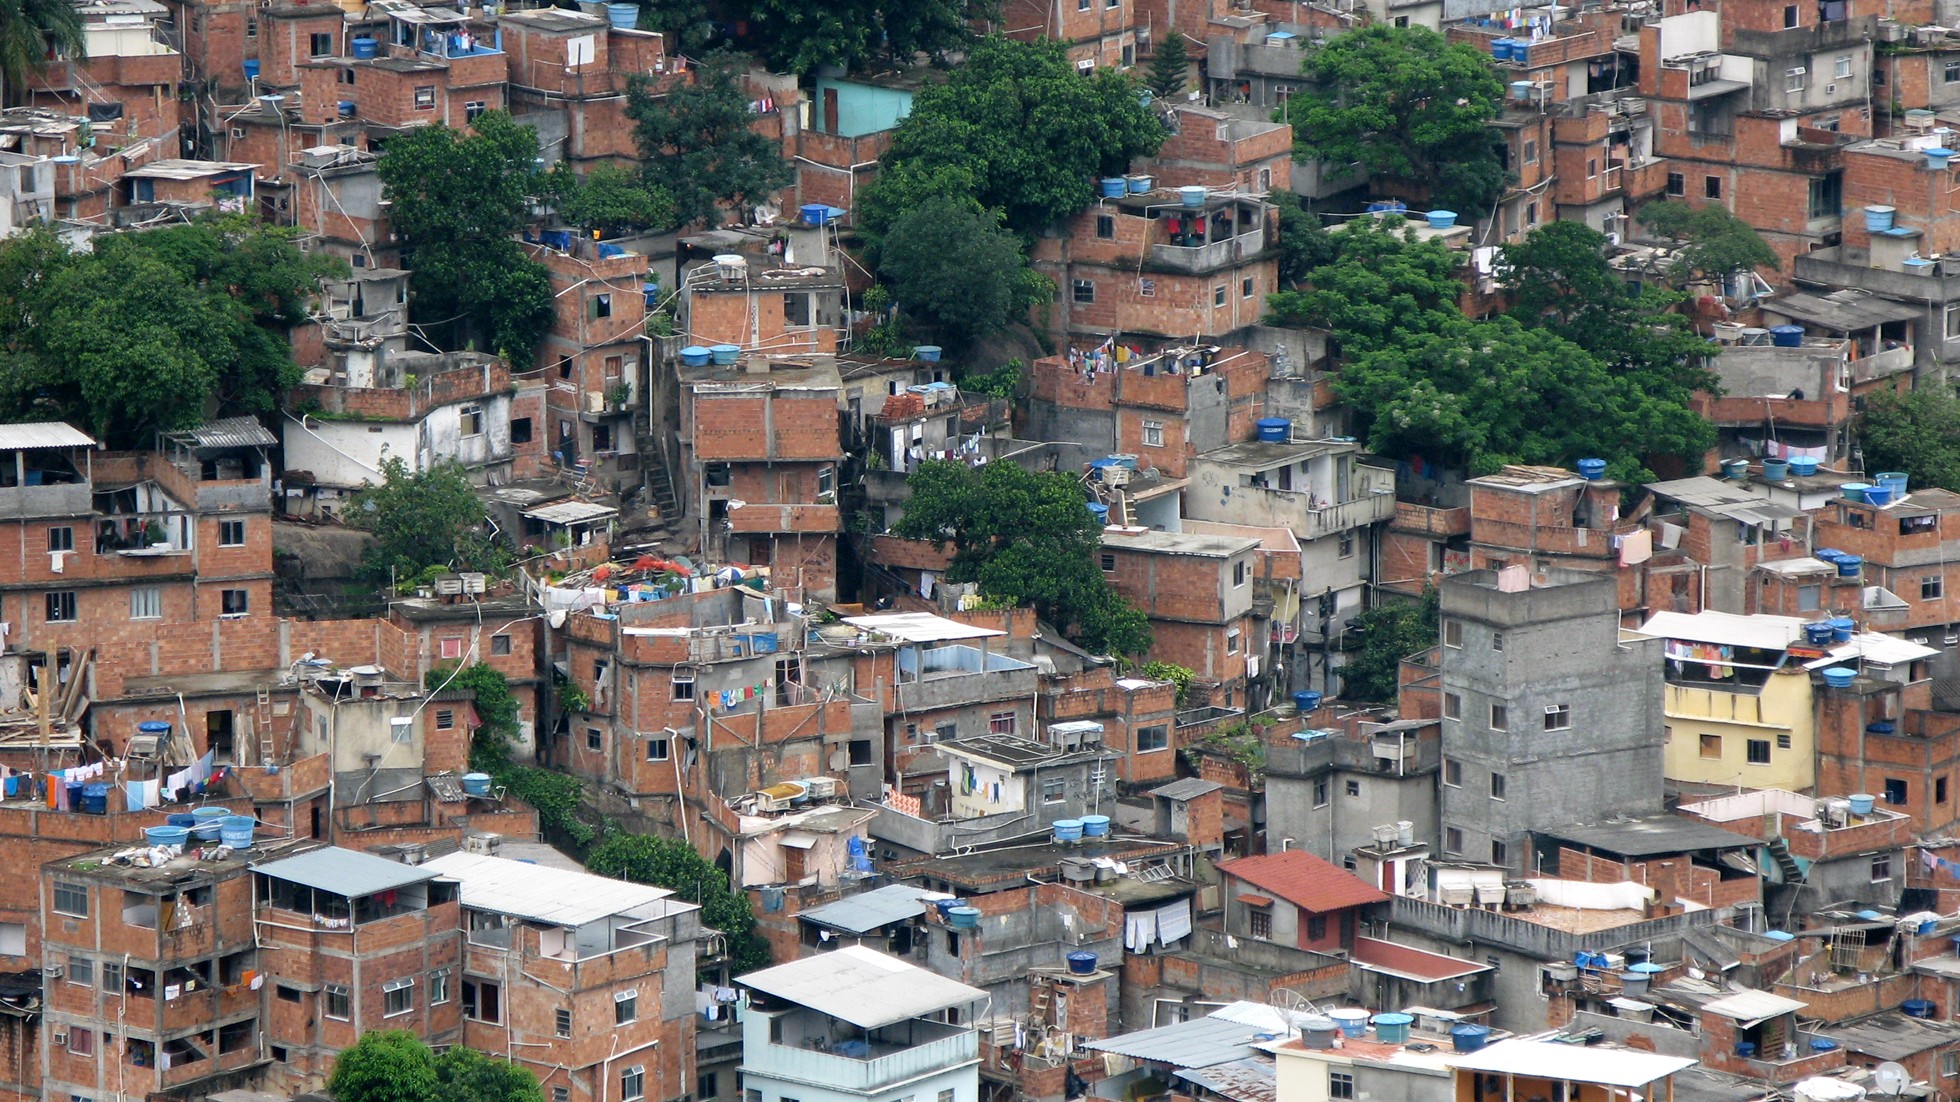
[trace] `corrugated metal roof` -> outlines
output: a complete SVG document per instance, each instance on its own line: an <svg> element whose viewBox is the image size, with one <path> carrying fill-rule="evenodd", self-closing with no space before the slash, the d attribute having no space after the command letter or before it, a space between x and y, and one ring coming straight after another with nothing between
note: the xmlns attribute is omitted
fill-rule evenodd
<svg viewBox="0 0 1960 1102"><path fill-rule="evenodd" d="M0 424L0 450L27 450L76 447L96 447L98 442L79 430L61 422L38 422L34 423Z"/></svg>
<svg viewBox="0 0 1960 1102"><path fill-rule="evenodd" d="M900 884L887 886L802 912L803 919L831 928L862 934L886 925L922 915L928 908L927 900L952 898L946 894Z"/></svg>
<svg viewBox="0 0 1960 1102"><path fill-rule="evenodd" d="M857 627L879 632L905 642L927 642L950 641L1006 636L1005 632L966 624L928 613L887 613L843 618L843 622Z"/></svg>
<svg viewBox="0 0 1960 1102"><path fill-rule="evenodd" d="M1276 1067L1273 1059L1261 1056L1237 1060L1200 1069L1178 1069L1175 1076L1235 1102L1273 1102L1276 1098Z"/></svg>
<svg viewBox="0 0 1960 1102"><path fill-rule="evenodd" d="M549 523L569 524L586 522L617 515L617 510L611 507L580 501L564 501L524 511L523 516Z"/></svg>
<svg viewBox="0 0 1960 1102"><path fill-rule="evenodd" d="M1186 801L1223 788L1222 784L1201 778L1191 777L1178 780L1148 791L1148 795L1174 800Z"/></svg>
<svg viewBox="0 0 1960 1102"><path fill-rule="evenodd" d="M1623 1049L1519 1039L1500 1041L1478 1052L1457 1058L1454 1065L1459 1069L1626 1088L1641 1087L1695 1065L1697 1060Z"/></svg>
<svg viewBox="0 0 1960 1102"><path fill-rule="evenodd" d="M1746 990L1704 1004L1702 1008L1705 1012L1731 1019L1746 1027L1779 1015L1800 1011L1807 1007L1807 1003L1759 990Z"/></svg>
<svg viewBox="0 0 1960 1102"><path fill-rule="evenodd" d="M354 898L432 880L436 875L424 867L407 865L365 853L337 847L325 847L292 857L255 866L255 871L289 882Z"/></svg>
<svg viewBox="0 0 1960 1102"><path fill-rule="evenodd" d="M172 438L200 449L212 449L275 446L279 441L254 418L246 416L219 419L187 431L170 434Z"/></svg>
<svg viewBox="0 0 1960 1102"><path fill-rule="evenodd" d="M675 894L667 889L481 854L457 852L427 861L420 867L460 884L460 900L465 907L573 928L653 904Z"/></svg>
<svg viewBox="0 0 1960 1102"><path fill-rule="evenodd" d="M1256 1037L1271 1030L1213 1015L1099 1040L1083 1042L1083 1047L1096 1051L1111 1052L1148 1062L1183 1068L1209 1067L1247 1058L1256 1051L1250 1046Z"/></svg>
<svg viewBox="0 0 1960 1102"><path fill-rule="evenodd" d="M1768 650L1780 650L1803 639L1803 618L1763 614L1743 615L1710 610L1692 614L1663 611L1654 613L1637 631L1643 635L1694 642L1745 647Z"/></svg>
<svg viewBox="0 0 1960 1102"><path fill-rule="evenodd" d="M856 945L740 976L737 982L755 991L808 1008L868 1030L958 1006L974 1003L988 997L986 992L885 954Z"/></svg>

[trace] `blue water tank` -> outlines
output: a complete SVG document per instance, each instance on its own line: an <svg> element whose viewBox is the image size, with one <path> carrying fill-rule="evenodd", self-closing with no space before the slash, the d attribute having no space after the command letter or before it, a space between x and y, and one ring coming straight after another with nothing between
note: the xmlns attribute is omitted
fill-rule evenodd
<svg viewBox="0 0 1960 1102"><path fill-rule="evenodd" d="M1430 210L1426 216L1429 227L1436 230L1446 230L1454 227L1458 216L1453 210Z"/></svg>
<svg viewBox="0 0 1960 1102"><path fill-rule="evenodd" d="M1833 641L1833 629L1829 621L1818 621L1804 624L1803 628L1806 638L1806 642L1814 646L1823 646Z"/></svg>
<svg viewBox="0 0 1960 1102"><path fill-rule="evenodd" d="M1778 325L1770 328L1772 344L1778 347L1801 347L1805 332L1802 326L1790 325Z"/></svg>
<svg viewBox="0 0 1960 1102"><path fill-rule="evenodd" d="M1458 1053L1472 1053L1480 1050L1488 1040L1491 1028L1481 1025L1467 1024L1454 1027L1450 1031L1453 1047Z"/></svg>
<svg viewBox="0 0 1960 1102"><path fill-rule="evenodd" d="M1106 815L1084 815L1081 820L1083 827L1083 837L1088 838L1108 837L1111 827L1111 818Z"/></svg>
<svg viewBox="0 0 1960 1102"><path fill-rule="evenodd" d="M969 930L978 928L981 913L978 909L968 906L953 907L948 911L947 918L950 925L955 928Z"/></svg>
<svg viewBox="0 0 1960 1102"><path fill-rule="evenodd" d="M1762 463L1763 478L1767 481L1774 482L1780 482L1786 479L1789 473L1788 461L1780 458L1765 458Z"/></svg>
<svg viewBox="0 0 1960 1102"><path fill-rule="evenodd" d="M367 36L355 36L350 43L353 57L357 59L371 59L376 57L378 53L378 42L375 38Z"/></svg>
<svg viewBox="0 0 1960 1102"><path fill-rule="evenodd" d="M1842 550L1833 548L1819 548L1812 553L1814 557L1825 562L1835 564L1837 560L1845 554Z"/></svg>
<svg viewBox="0 0 1960 1102"><path fill-rule="evenodd" d="M89 814L106 814L109 785L101 783L83 785L80 810Z"/></svg>
<svg viewBox="0 0 1960 1102"><path fill-rule="evenodd" d="M1905 472L1880 472L1875 476L1877 484L1890 489L1894 500L1902 498L1908 493L1909 475Z"/></svg>
<svg viewBox="0 0 1960 1102"><path fill-rule="evenodd" d="M1868 232L1875 233L1890 230L1893 226L1896 213L1896 207L1881 205L1874 205L1864 208L1866 228Z"/></svg>
<svg viewBox="0 0 1960 1102"><path fill-rule="evenodd" d="M1588 481L1599 480L1604 476L1607 464L1603 459L1591 458L1579 459L1576 465L1579 475Z"/></svg>
<svg viewBox="0 0 1960 1102"><path fill-rule="evenodd" d="M1883 485L1872 485L1866 489L1866 503L1881 507L1888 505L1893 501L1894 493L1891 487Z"/></svg>
<svg viewBox="0 0 1960 1102"><path fill-rule="evenodd" d="M1284 443L1290 440L1292 420L1285 418L1262 418L1256 421L1257 437L1260 441Z"/></svg>
<svg viewBox="0 0 1960 1102"><path fill-rule="evenodd" d="M1081 821L1076 819L1063 819L1055 821L1052 825L1054 840L1062 842L1072 842L1079 841L1083 834L1083 825Z"/></svg>
<svg viewBox="0 0 1960 1102"><path fill-rule="evenodd" d="M469 796L478 797L489 796L492 785L492 778L488 773L472 772L464 775L461 782L464 793Z"/></svg>
<svg viewBox="0 0 1960 1102"><path fill-rule="evenodd" d="M1936 1004L1929 1000L1921 999L1911 999L1901 1002L1901 1008L1907 1017L1926 1019L1932 1018L1936 1008Z"/></svg>
<svg viewBox="0 0 1960 1102"><path fill-rule="evenodd" d="M1311 712L1319 708L1322 700L1322 693L1311 690L1302 690L1292 693L1294 703L1298 711L1302 713Z"/></svg>
<svg viewBox="0 0 1960 1102"><path fill-rule="evenodd" d="M631 30L635 28L639 13L639 5L634 3L607 3L606 10L610 26L614 29Z"/></svg>
<svg viewBox="0 0 1960 1102"><path fill-rule="evenodd" d="M243 72L247 81L254 81L259 77L261 70L261 62L257 59L245 59L243 63Z"/></svg>
<svg viewBox="0 0 1960 1102"><path fill-rule="evenodd" d="M828 223L828 204L804 204L799 209L802 219L807 225L820 227Z"/></svg>
<svg viewBox="0 0 1960 1102"><path fill-rule="evenodd" d="M1856 793L1848 796L1847 799L1851 813L1860 816L1869 816L1875 808L1876 799L1875 795L1864 793Z"/></svg>
<svg viewBox="0 0 1960 1102"><path fill-rule="evenodd" d="M1820 464L1816 457L1804 456L1790 456L1789 461L1791 473L1798 477L1809 477L1815 474Z"/></svg>
<svg viewBox="0 0 1960 1102"><path fill-rule="evenodd" d="M1401 1044L1407 1041L1413 1019L1412 1015L1396 1012L1375 1014L1372 1020L1379 1042L1390 1044Z"/></svg>
<svg viewBox="0 0 1960 1102"><path fill-rule="evenodd" d="M1089 975L1095 971L1099 962L1098 954L1086 951L1076 951L1066 954L1065 958L1069 973L1076 975Z"/></svg>
<svg viewBox="0 0 1960 1102"><path fill-rule="evenodd" d="M257 823L255 817L243 815L233 815L220 820L220 840L223 845L235 850L249 849L253 845Z"/></svg>
<svg viewBox="0 0 1960 1102"><path fill-rule="evenodd" d="M922 362L940 362L943 352L942 346L933 345L922 345L914 347L913 358Z"/></svg>
<svg viewBox="0 0 1960 1102"><path fill-rule="evenodd" d="M1860 576L1863 561L1861 556L1847 554L1840 557L1837 562L1837 573L1840 578L1850 578L1854 579Z"/></svg>
<svg viewBox="0 0 1960 1102"><path fill-rule="evenodd" d="M729 366L737 363L740 353L740 347L732 344L720 344L709 347L711 362L718 366Z"/></svg>
<svg viewBox="0 0 1960 1102"><path fill-rule="evenodd" d="M1824 670L1822 675L1827 687L1838 689L1842 689L1850 687L1856 679L1856 672L1852 669L1841 667L1835 667Z"/></svg>
<svg viewBox="0 0 1960 1102"><path fill-rule="evenodd" d="M1122 177L1105 177L1100 180L1100 192L1103 198L1120 198L1128 193L1128 181Z"/></svg>
<svg viewBox="0 0 1960 1102"><path fill-rule="evenodd" d="M683 365L690 367L701 367L709 365L712 354L710 349L704 346L688 346L680 349L680 355Z"/></svg>
<svg viewBox="0 0 1960 1102"><path fill-rule="evenodd" d="M1838 1044L1833 1040L1821 1037L1815 1037L1810 1042L1810 1050L1815 1053L1832 1052L1838 1048Z"/></svg>
<svg viewBox="0 0 1960 1102"><path fill-rule="evenodd" d="M1840 491L1843 501L1862 504L1866 503L1866 491L1870 488L1869 484L1861 482L1850 482L1842 484Z"/></svg>
<svg viewBox="0 0 1960 1102"><path fill-rule="evenodd" d="M190 832L182 827L166 825L146 828L145 833L146 839L150 845L166 847L175 852L181 852Z"/></svg>
<svg viewBox="0 0 1960 1102"><path fill-rule="evenodd" d="M1099 525L1107 526L1108 522L1109 507L1105 504L1098 502L1089 502L1086 507Z"/></svg>

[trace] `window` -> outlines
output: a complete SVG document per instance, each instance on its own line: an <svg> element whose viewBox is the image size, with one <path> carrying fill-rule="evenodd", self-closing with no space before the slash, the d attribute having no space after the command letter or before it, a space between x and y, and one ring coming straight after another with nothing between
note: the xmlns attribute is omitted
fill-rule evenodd
<svg viewBox="0 0 1960 1102"><path fill-rule="evenodd" d="M1875 882L1886 881L1892 879L1892 858L1890 853L1881 853L1871 856L1871 880Z"/></svg>
<svg viewBox="0 0 1960 1102"><path fill-rule="evenodd" d="M1359 798L1361 794L1361 786L1359 781L1351 779L1344 782L1344 792L1347 798Z"/></svg>
<svg viewBox="0 0 1960 1102"><path fill-rule="evenodd" d="M1239 629L1235 628L1228 631L1226 637L1226 654L1231 655L1237 655L1240 650L1241 633Z"/></svg>
<svg viewBox="0 0 1960 1102"><path fill-rule="evenodd" d="M100 970L100 989L106 992L121 993L124 989L124 982L125 976L123 963L116 961L104 961Z"/></svg>
<svg viewBox="0 0 1960 1102"><path fill-rule="evenodd" d="M246 542L246 533L245 522L241 520L221 520L220 525L220 546L225 547L243 546Z"/></svg>
<svg viewBox="0 0 1960 1102"><path fill-rule="evenodd" d="M89 1057L93 1055L95 1050L95 1035L93 1030L84 1028L69 1028L67 1051L76 1056Z"/></svg>
<svg viewBox="0 0 1960 1102"><path fill-rule="evenodd" d="M158 586L132 588L130 592L130 616L132 620L161 618L161 591Z"/></svg>
<svg viewBox="0 0 1960 1102"><path fill-rule="evenodd" d="M482 115L488 109L486 101L466 101L464 107L466 121L474 121Z"/></svg>
<svg viewBox="0 0 1960 1102"><path fill-rule="evenodd" d="M1072 301L1077 304L1093 304L1095 300L1096 287L1094 281L1083 279L1072 280L1071 290Z"/></svg>
<svg viewBox="0 0 1960 1102"><path fill-rule="evenodd" d="M1145 420L1142 424L1142 442L1144 446L1159 447L1163 446L1164 440L1163 432L1164 426L1163 421Z"/></svg>
<svg viewBox="0 0 1960 1102"><path fill-rule="evenodd" d="M665 737L649 737L647 744L646 760L652 762L661 762L668 761L670 757L670 739Z"/></svg>
<svg viewBox="0 0 1960 1102"><path fill-rule="evenodd" d="M678 701L689 701L695 699L695 686L696 676L693 671L678 671L672 675L670 684L671 692L671 699Z"/></svg>
<svg viewBox="0 0 1960 1102"><path fill-rule="evenodd" d="M1329 802L1329 784L1326 778L1320 778L1315 780L1313 787L1313 806L1317 808L1326 806Z"/></svg>
<svg viewBox="0 0 1960 1102"><path fill-rule="evenodd" d="M600 729L595 727L587 727L585 731L585 740L586 746L589 751L597 752L603 750L603 735Z"/></svg>
<svg viewBox="0 0 1960 1102"><path fill-rule="evenodd" d="M1746 743L1746 759L1749 764L1764 765L1771 764L1771 743L1765 739L1749 739Z"/></svg>
<svg viewBox="0 0 1960 1102"><path fill-rule="evenodd" d="M1796 28L1799 24L1799 9L1796 4L1785 5L1783 24L1785 29Z"/></svg>
<svg viewBox="0 0 1960 1102"><path fill-rule="evenodd" d="M1535 201L1527 204L1525 210L1525 218L1527 226L1536 226L1539 220L1538 213L1538 205Z"/></svg>
<svg viewBox="0 0 1960 1102"><path fill-rule="evenodd" d="M1489 777L1489 797L1494 800L1505 800L1507 791L1507 779L1504 773L1492 772Z"/></svg>
<svg viewBox="0 0 1960 1102"><path fill-rule="evenodd" d="M56 881L53 888L52 898L53 910L57 913L73 917L87 918L89 914L89 904L88 889L86 885L69 882Z"/></svg>
<svg viewBox="0 0 1960 1102"><path fill-rule="evenodd" d="M1943 66L1943 82L1948 83L1960 82L1960 60L1946 60Z"/></svg>
<svg viewBox="0 0 1960 1102"><path fill-rule="evenodd" d="M453 709L437 709L436 714L436 729L441 730L450 730L455 728L455 714Z"/></svg>
<svg viewBox="0 0 1960 1102"><path fill-rule="evenodd" d="M1137 752L1145 752L1167 749L1169 741L1168 733L1169 729L1168 724L1157 724L1139 728L1136 733L1135 740Z"/></svg>
<svg viewBox="0 0 1960 1102"><path fill-rule="evenodd" d="M303 1001L303 993L300 989L281 984L276 986L276 994L279 1000L297 1004Z"/></svg>
<svg viewBox="0 0 1960 1102"><path fill-rule="evenodd" d="M1493 703L1489 708L1489 727L1493 730L1500 731L1508 729L1508 709L1506 705Z"/></svg>
<svg viewBox="0 0 1960 1102"><path fill-rule="evenodd" d="M25 956L26 936L26 927L24 923L0 922L0 956Z"/></svg>
<svg viewBox="0 0 1960 1102"><path fill-rule="evenodd" d="M1508 865L1508 849L1506 843L1500 840L1493 840L1491 844L1491 863L1500 866Z"/></svg>
<svg viewBox="0 0 1960 1102"><path fill-rule="evenodd" d="M936 1097L936 1102L954 1102L955 1098L955 1092L951 1089L939 1091ZM704 1094L703 1097L708 1096Z"/></svg>
<svg viewBox="0 0 1960 1102"><path fill-rule="evenodd" d="M333 35L329 32L320 32L310 34L310 56L315 58L329 56L334 53Z"/></svg>
<svg viewBox="0 0 1960 1102"><path fill-rule="evenodd" d="M254 39L258 37L259 26L256 18L247 18L245 25L245 37L248 39Z"/></svg>
<svg viewBox="0 0 1960 1102"><path fill-rule="evenodd" d="M532 420L528 418L516 418L510 422L510 439L513 444L532 442Z"/></svg>
<svg viewBox="0 0 1960 1102"><path fill-rule="evenodd" d="M1883 797L1885 803L1897 806L1908 804L1909 791L1907 781L1899 778L1886 778L1884 782Z"/></svg>
<svg viewBox="0 0 1960 1102"><path fill-rule="evenodd" d="M1796 92L1803 91L1806 87L1807 69L1801 66L1786 69L1785 92Z"/></svg>
<svg viewBox="0 0 1960 1102"><path fill-rule="evenodd" d="M628 990L614 994L615 1012L615 1025L621 1025L627 1024L637 1020L637 990Z"/></svg>
<svg viewBox="0 0 1960 1102"><path fill-rule="evenodd" d="M554 1029L556 1037L569 1038L572 1034L573 1014L569 1008L557 1008L554 1012Z"/></svg>
<svg viewBox="0 0 1960 1102"><path fill-rule="evenodd" d="M1821 600L1821 586L1816 584L1798 586L1798 607L1800 611L1814 612L1820 608Z"/></svg>
<svg viewBox="0 0 1960 1102"><path fill-rule="evenodd" d="M1048 778L1043 780L1041 790L1041 797L1043 804L1055 804L1063 802L1066 797L1066 781L1062 778Z"/></svg>
<svg viewBox="0 0 1960 1102"><path fill-rule="evenodd" d="M451 970L447 968L440 968L432 971L429 975L429 1001L432 1006L445 1004L450 1001L450 988Z"/></svg>
<svg viewBox="0 0 1960 1102"><path fill-rule="evenodd" d="M1710 199L1720 199L1722 195L1722 182L1720 176L1705 176L1704 183L1704 197Z"/></svg>
<svg viewBox="0 0 1960 1102"><path fill-rule="evenodd" d="M1443 642L1446 647L1461 648L1463 644L1463 625L1461 621L1451 620L1445 620L1443 627Z"/></svg>
<svg viewBox="0 0 1960 1102"><path fill-rule="evenodd" d="M1270 912L1260 909L1251 909L1247 913L1249 936L1258 939L1270 939L1272 935L1272 917Z"/></svg>
<svg viewBox="0 0 1960 1102"><path fill-rule="evenodd" d="M1504 649L1504 634L1500 631L1493 631L1491 637L1491 649L1495 652L1502 652Z"/></svg>
<svg viewBox="0 0 1960 1102"><path fill-rule="evenodd" d="M1699 740L1699 757L1706 760L1719 760L1722 756L1722 740L1721 735L1702 733Z"/></svg>
<svg viewBox="0 0 1960 1102"><path fill-rule="evenodd" d="M1934 784L1935 802L1943 805L1948 799L1948 779L1944 777L1937 777Z"/></svg>
<svg viewBox="0 0 1960 1102"><path fill-rule="evenodd" d="M1222 308L1226 305L1227 297L1227 292L1224 284L1214 286L1214 307Z"/></svg>
<svg viewBox="0 0 1960 1102"><path fill-rule="evenodd" d="M1848 77L1852 75L1852 56L1847 54L1837 56L1834 60L1834 76L1838 78Z"/></svg>
<svg viewBox="0 0 1960 1102"><path fill-rule="evenodd" d="M1464 839L1461 828L1455 827L1446 827L1444 835L1444 846L1446 854L1459 856L1463 853Z"/></svg>
<svg viewBox="0 0 1960 1102"><path fill-rule="evenodd" d="M1105 239L1111 239L1115 236L1114 229L1114 217L1109 215L1098 215L1096 221L1096 236Z"/></svg>
<svg viewBox="0 0 1960 1102"><path fill-rule="evenodd" d="M94 982L93 962L86 958L69 956L66 963L66 978L69 983L84 986L93 986Z"/></svg>
<svg viewBox="0 0 1960 1102"><path fill-rule="evenodd" d="M1077 11L1088 11L1091 7L1091 0L1077 0Z"/></svg>
<svg viewBox="0 0 1960 1102"><path fill-rule="evenodd" d="M1351 1100L1355 1098L1354 1080L1351 1073L1329 1071L1328 1098L1335 1100Z"/></svg>
<svg viewBox="0 0 1960 1102"><path fill-rule="evenodd" d="M610 293L599 293L588 297L589 315L593 320L612 317L612 297Z"/></svg>
<svg viewBox="0 0 1960 1102"><path fill-rule="evenodd" d="M989 733L1011 735L1017 732L1017 717L1015 712L1011 711L991 713L989 719Z"/></svg>
<svg viewBox="0 0 1960 1102"><path fill-rule="evenodd" d="M484 410L478 406L464 406L460 415L461 434L466 437L481 436L484 432Z"/></svg>
<svg viewBox="0 0 1960 1102"><path fill-rule="evenodd" d="M621 1074L620 1087L620 1096L623 1102L634 1102L644 1096L644 1066L636 1065L624 1069Z"/></svg>
<svg viewBox="0 0 1960 1102"><path fill-rule="evenodd" d="M850 740L847 744L847 761L850 766L868 766L874 764L873 751L873 742L869 739Z"/></svg>
<svg viewBox="0 0 1960 1102"><path fill-rule="evenodd" d="M414 983L413 978L404 978L386 982L383 986L384 1000L384 1016L393 1016L408 1013L414 1009L413 991Z"/></svg>
<svg viewBox="0 0 1960 1102"><path fill-rule="evenodd" d="M1324 915L1314 915L1308 917L1307 928L1307 936L1310 941L1319 941L1327 937L1327 921Z"/></svg>
<svg viewBox="0 0 1960 1102"><path fill-rule="evenodd" d="M1943 597L1943 577L1939 575L1930 575L1922 578L1920 582L1920 600L1937 600Z"/></svg>
<svg viewBox="0 0 1960 1102"><path fill-rule="evenodd" d="M48 551L53 552L69 552L73 550L73 528L68 526L58 526L47 529Z"/></svg>
<svg viewBox="0 0 1960 1102"><path fill-rule="evenodd" d="M1452 720L1462 720L1462 700L1459 694L1445 692L1442 697L1442 706L1444 718Z"/></svg>
<svg viewBox="0 0 1960 1102"><path fill-rule="evenodd" d="M1100 555L1100 566L1103 573L1113 573L1116 571L1117 561L1116 555L1112 553L1104 553Z"/></svg>
<svg viewBox="0 0 1960 1102"><path fill-rule="evenodd" d="M1571 708L1569 704L1559 704L1544 707L1544 729L1548 731L1558 731L1570 729L1571 724Z"/></svg>
<svg viewBox="0 0 1960 1102"><path fill-rule="evenodd" d="M1461 761L1451 758L1446 758L1443 763L1444 771L1444 783L1451 787L1461 787L1463 774Z"/></svg>
<svg viewBox="0 0 1960 1102"><path fill-rule="evenodd" d="M331 1019L342 1020L349 1020L351 1015L349 992L348 988L341 985L329 984L322 988L325 1016Z"/></svg>
<svg viewBox="0 0 1960 1102"><path fill-rule="evenodd" d="M72 591L55 591L45 594L46 615L46 621L50 623L63 622L74 622L77 618L76 594Z"/></svg>
<svg viewBox="0 0 1960 1102"><path fill-rule="evenodd" d="M1252 298L1255 293L1255 283L1254 279L1250 277L1242 278L1241 290L1242 298Z"/></svg>
<svg viewBox="0 0 1960 1102"><path fill-rule="evenodd" d="M1668 172L1666 182L1666 194L1671 197L1685 197L1685 177L1683 173L1677 172Z"/></svg>
<svg viewBox="0 0 1960 1102"><path fill-rule="evenodd" d="M1249 575L1248 563L1244 560L1240 560L1233 563L1233 588L1241 587L1245 585Z"/></svg>
<svg viewBox="0 0 1960 1102"><path fill-rule="evenodd" d="M1960 1076L1960 1051L1949 1050L1942 1053L1941 1072L1942 1077L1950 1077Z"/></svg>
<svg viewBox="0 0 1960 1102"><path fill-rule="evenodd" d="M414 108L420 110L434 109L435 104L435 86L419 86L414 89Z"/></svg>
<svg viewBox="0 0 1960 1102"><path fill-rule="evenodd" d="M491 656L508 656L512 654L512 637L508 634L492 635L490 650Z"/></svg>
<svg viewBox="0 0 1960 1102"><path fill-rule="evenodd" d="M248 591L241 589L223 589L221 593L221 614L228 617L246 615L249 610L249 596Z"/></svg>
<svg viewBox="0 0 1960 1102"><path fill-rule="evenodd" d="M495 982L466 977L462 983L462 1007L464 1018L492 1024L501 1024L501 986Z"/></svg>
<svg viewBox="0 0 1960 1102"><path fill-rule="evenodd" d="M1151 298L1155 296L1155 280L1150 278L1140 278L1138 282L1138 292L1140 297L1147 298Z"/></svg>

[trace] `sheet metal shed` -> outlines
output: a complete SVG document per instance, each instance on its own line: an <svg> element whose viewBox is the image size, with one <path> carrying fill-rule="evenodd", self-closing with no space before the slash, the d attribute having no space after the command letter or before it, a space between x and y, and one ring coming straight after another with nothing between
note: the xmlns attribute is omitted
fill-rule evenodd
<svg viewBox="0 0 1960 1102"><path fill-rule="evenodd" d="M987 992L946 978L902 960L861 946L851 946L741 976L736 982L760 994L802 1006L869 1031L952 1007L972 1004L987 998Z"/></svg>

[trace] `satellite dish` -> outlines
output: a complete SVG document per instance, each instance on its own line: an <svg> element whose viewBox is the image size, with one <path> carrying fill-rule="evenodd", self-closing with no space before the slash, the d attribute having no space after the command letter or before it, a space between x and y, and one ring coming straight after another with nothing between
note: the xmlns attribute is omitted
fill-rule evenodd
<svg viewBox="0 0 1960 1102"><path fill-rule="evenodd" d="M1900 1063L1888 1061L1878 1065L1873 1071L1874 1082L1878 1093L1895 1096L1899 1095L1912 1081L1910 1073Z"/></svg>

